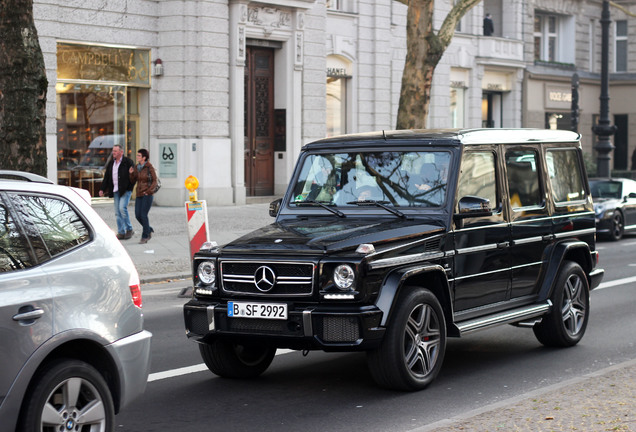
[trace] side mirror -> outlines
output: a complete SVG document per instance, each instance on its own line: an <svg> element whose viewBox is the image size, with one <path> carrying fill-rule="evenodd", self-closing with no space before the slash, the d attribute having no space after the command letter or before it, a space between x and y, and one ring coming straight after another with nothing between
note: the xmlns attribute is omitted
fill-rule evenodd
<svg viewBox="0 0 636 432"><path fill-rule="evenodd" d="M282 198L279 198L279 199L272 201L269 206L269 215L272 217L276 217L280 209L280 207L282 202Z"/></svg>
<svg viewBox="0 0 636 432"><path fill-rule="evenodd" d="M457 218L488 216L492 215L492 210L490 200L485 198L473 196L465 196L460 199L458 205L458 212L454 216Z"/></svg>

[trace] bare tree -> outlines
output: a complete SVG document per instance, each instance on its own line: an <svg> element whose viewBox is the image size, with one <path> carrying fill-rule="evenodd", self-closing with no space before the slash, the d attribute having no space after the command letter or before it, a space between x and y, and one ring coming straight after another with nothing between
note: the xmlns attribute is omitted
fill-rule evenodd
<svg viewBox="0 0 636 432"><path fill-rule="evenodd" d="M46 94L48 85L44 62L33 17L33 0L0 0L0 168L22 170L44 175L47 173L46 143Z"/></svg>
<svg viewBox="0 0 636 432"><path fill-rule="evenodd" d="M407 20L407 53L402 80L396 129L425 129L429 110L433 74L436 67L452 39L458 22L470 9L482 0L457 0L445 19L437 34L433 31L433 16L435 0L395 0L408 5Z"/></svg>

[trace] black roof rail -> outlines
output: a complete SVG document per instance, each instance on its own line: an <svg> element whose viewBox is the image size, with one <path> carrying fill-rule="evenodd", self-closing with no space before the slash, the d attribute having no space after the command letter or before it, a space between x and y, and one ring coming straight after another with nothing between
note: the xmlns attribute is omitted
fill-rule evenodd
<svg viewBox="0 0 636 432"><path fill-rule="evenodd" d="M51 184L54 184L54 182L47 178L39 175L27 172L20 171L6 170L0 170L0 179L5 180L22 181Z"/></svg>

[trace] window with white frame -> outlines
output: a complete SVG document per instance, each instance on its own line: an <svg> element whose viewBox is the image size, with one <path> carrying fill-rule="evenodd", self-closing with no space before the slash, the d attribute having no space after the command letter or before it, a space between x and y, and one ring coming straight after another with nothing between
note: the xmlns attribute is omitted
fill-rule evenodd
<svg viewBox="0 0 636 432"><path fill-rule="evenodd" d="M557 61L558 35L558 19L556 15L549 15L536 13L534 21L534 45L535 51L534 56L535 60L548 61L554 62Z"/></svg>
<svg viewBox="0 0 636 432"><path fill-rule="evenodd" d="M566 63L575 64L575 50L570 47L571 41L575 39L576 24L574 16L560 15L539 11L535 11L534 26L533 32L534 40L534 61Z"/></svg>
<svg viewBox="0 0 636 432"><path fill-rule="evenodd" d="M326 0L326 6L328 10L340 11L341 12L355 13L355 0Z"/></svg>
<svg viewBox="0 0 636 432"><path fill-rule="evenodd" d="M615 68L615 72L627 72L627 39L628 33L627 28L628 28L626 20L617 20L615 23L615 63L614 61Z"/></svg>

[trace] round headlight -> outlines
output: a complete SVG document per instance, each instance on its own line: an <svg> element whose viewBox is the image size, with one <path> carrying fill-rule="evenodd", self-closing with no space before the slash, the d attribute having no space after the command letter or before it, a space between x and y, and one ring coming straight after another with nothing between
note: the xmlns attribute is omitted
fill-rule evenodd
<svg viewBox="0 0 636 432"><path fill-rule="evenodd" d="M350 265L346 264L343 264L336 267L334 271L334 281L337 287L342 290L347 290L351 288L353 284L355 279L355 275L354 271Z"/></svg>
<svg viewBox="0 0 636 432"><path fill-rule="evenodd" d="M201 282L206 285L212 285L215 281L215 263L212 261L203 261L198 265L197 272L198 277Z"/></svg>

